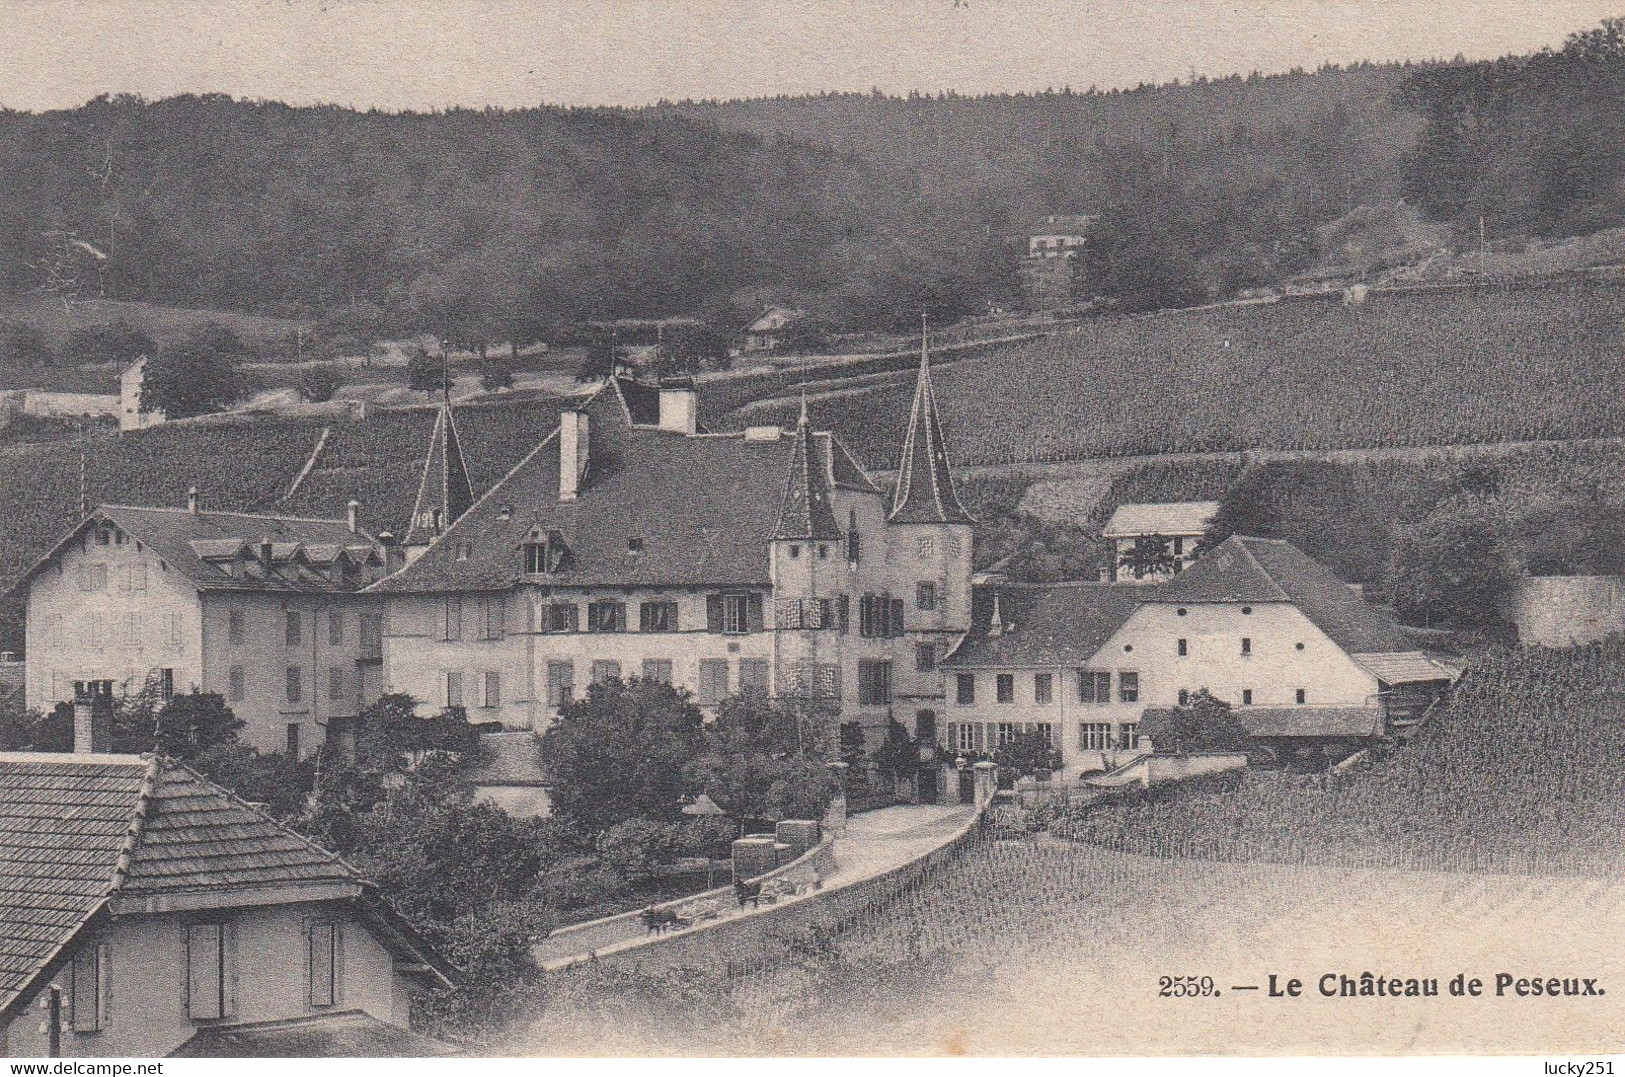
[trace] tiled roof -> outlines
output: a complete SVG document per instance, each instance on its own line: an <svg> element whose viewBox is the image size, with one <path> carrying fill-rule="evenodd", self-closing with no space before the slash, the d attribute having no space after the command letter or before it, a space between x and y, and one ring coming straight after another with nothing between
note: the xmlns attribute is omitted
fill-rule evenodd
<svg viewBox="0 0 1625 1077"><path fill-rule="evenodd" d="M456 1053L454 1046L379 1020L361 1011L346 1011L280 1021L202 1028L170 1057L217 1058L363 1058L447 1056Z"/></svg>
<svg viewBox="0 0 1625 1077"><path fill-rule="evenodd" d="M0 753L0 1014L11 1005L85 922L104 908L114 914L203 905L251 904L274 891L294 891L308 898L361 897L370 887L353 868L178 763L144 756Z"/></svg>
<svg viewBox="0 0 1625 1077"><path fill-rule="evenodd" d="M1351 656L1355 662L1386 684L1392 685L1422 683L1441 681L1454 681L1460 674L1460 670L1434 659L1419 651L1406 651L1387 653L1356 653Z"/></svg>
<svg viewBox="0 0 1625 1077"><path fill-rule="evenodd" d="M796 439L753 440L742 434L689 435L628 423L618 387L615 393L601 392L584 406L589 418L588 468L575 501L559 501L559 446L555 430L424 554L371 589L382 593L502 590L520 580L522 573L521 549L528 539L557 532L569 555L552 582L568 586L768 585L768 546L777 530ZM831 468L840 487L875 491L836 439L816 434L809 439L819 469ZM631 539L641 539L641 549L632 550Z"/></svg>
<svg viewBox="0 0 1625 1077"><path fill-rule="evenodd" d="M1146 598L1151 588L1138 585L1072 582L1047 584L996 584L974 588L971 629L955 650L942 661L947 667L1034 667L1077 664L1090 659ZM997 597L1002 630L991 632L995 593Z"/></svg>
<svg viewBox="0 0 1625 1077"><path fill-rule="evenodd" d="M903 446L897 485L889 518L893 523L971 523L971 517L960 502L955 489L934 398L928 353L922 340L921 361L909 424Z"/></svg>
<svg viewBox="0 0 1625 1077"><path fill-rule="evenodd" d="M194 513L182 508L103 505L62 540L24 578L24 583L58 556L62 550L99 521L111 522L201 589L218 590L296 592L355 591L370 581L365 573L335 580L329 572L314 568L303 555L303 548L336 545L350 550L353 559L377 559L375 540L363 532L351 532L346 521L202 511ZM268 567L258 559L261 542L271 542L272 562Z"/></svg>
<svg viewBox="0 0 1625 1077"><path fill-rule="evenodd" d="M1165 503L1133 503L1119 505L1103 528L1102 537L1112 539L1145 535L1184 536L1203 534L1221 505L1216 501Z"/></svg>
<svg viewBox="0 0 1625 1077"><path fill-rule="evenodd" d="M773 535L779 539L830 540L839 539L841 532L833 514L827 472L820 462L816 445L811 434L810 423L804 405L793 439L792 455L778 522Z"/></svg>
<svg viewBox="0 0 1625 1077"><path fill-rule="evenodd" d="M1232 536L1202 557L1191 568L1158 587L1147 599L1168 603L1207 603L1284 602L1293 604L1344 651L1351 653L1415 651L1391 612L1367 602L1329 570L1284 540Z"/></svg>
<svg viewBox="0 0 1625 1077"><path fill-rule="evenodd" d="M25 759L13 753L0 756L0 1012L109 896L121 852L126 848L144 784L154 779L154 767L139 757L90 756L78 758L45 755Z"/></svg>

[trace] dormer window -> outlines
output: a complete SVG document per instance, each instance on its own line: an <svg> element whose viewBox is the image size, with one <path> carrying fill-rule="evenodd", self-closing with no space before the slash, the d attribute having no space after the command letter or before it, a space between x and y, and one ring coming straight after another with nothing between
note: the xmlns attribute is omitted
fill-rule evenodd
<svg viewBox="0 0 1625 1077"><path fill-rule="evenodd" d="M525 544L523 548L525 572L532 575L548 573L547 546L545 542L537 542L533 541Z"/></svg>
<svg viewBox="0 0 1625 1077"><path fill-rule="evenodd" d="M629 554L638 554L644 551L644 540L640 537L632 537L628 539L627 547Z"/></svg>
<svg viewBox="0 0 1625 1077"><path fill-rule="evenodd" d="M455 559L458 561L464 561L468 560L472 552L472 544L468 542L457 542L454 547L455 553Z"/></svg>
<svg viewBox="0 0 1625 1077"><path fill-rule="evenodd" d="M801 548L799 544L791 544L788 548L789 555L791 559L799 559Z"/></svg>

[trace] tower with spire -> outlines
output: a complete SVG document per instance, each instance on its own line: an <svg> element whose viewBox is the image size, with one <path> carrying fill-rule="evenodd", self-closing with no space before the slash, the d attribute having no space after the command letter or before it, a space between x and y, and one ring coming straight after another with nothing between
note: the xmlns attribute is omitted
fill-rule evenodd
<svg viewBox="0 0 1625 1077"><path fill-rule="evenodd" d="M911 709L916 734L939 715L944 688L934 665L971 626L972 518L958 497L940 422L931 374L928 324L922 314L921 354L917 382L887 521L888 590L903 600L906 652L899 655L893 690L900 711Z"/></svg>
<svg viewBox="0 0 1625 1077"><path fill-rule="evenodd" d="M443 380L442 399L425 457L418 491L408 529L402 541L409 559L422 552L473 505L475 497L449 393L449 386Z"/></svg>
<svg viewBox="0 0 1625 1077"><path fill-rule="evenodd" d="M840 553L842 534L835 512L835 498L829 444L812 430L804 397L792 442L789 466L770 551L775 626L789 630L775 632L774 665L779 671L779 683L791 694L807 700L820 697L820 672L841 666L840 641L832 631L839 601L846 584Z"/></svg>

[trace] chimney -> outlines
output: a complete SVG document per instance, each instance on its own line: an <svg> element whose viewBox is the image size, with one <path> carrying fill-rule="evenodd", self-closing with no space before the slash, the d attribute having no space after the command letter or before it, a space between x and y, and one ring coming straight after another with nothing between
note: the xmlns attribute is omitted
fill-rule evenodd
<svg viewBox="0 0 1625 1077"><path fill-rule="evenodd" d="M1002 635L1005 629L1002 614L999 587L995 585L993 591L993 601L988 632L988 637L997 637Z"/></svg>
<svg viewBox="0 0 1625 1077"><path fill-rule="evenodd" d="M588 466L589 440L589 423L587 414L579 410L572 409L561 412L559 434L560 472L559 501L572 501L576 499L582 478Z"/></svg>
<svg viewBox="0 0 1625 1077"><path fill-rule="evenodd" d="M359 520L360 502L353 498L347 502L347 526L349 531L353 534L358 532L359 528Z"/></svg>
<svg viewBox="0 0 1625 1077"><path fill-rule="evenodd" d="M199 495L197 485L193 485L189 487L187 498L187 506L189 513L196 515L199 511Z"/></svg>
<svg viewBox="0 0 1625 1077"><path fill-rule="evenodd" d="M262 564L265 568L269 569L273 561L273 545L269 537L264 537L259 544L259 558Z"/></svg>
<svg viewBox="0 0 1625 1077"><path fill-rule="evenodd" d="M692 378L668 378L661 380L659 387L659 417L658 424L661 429L691 435L697 431L697 395Z"/></svg>
<svg viewBox="0 0 1625 1077"><path fill-rule="evenodd" d="M111 714L107 708L97 706L95 696L87 691L76 694L74 702L74 729L73 750L74 754L88 754L104 752L110 749Z"/></svg>

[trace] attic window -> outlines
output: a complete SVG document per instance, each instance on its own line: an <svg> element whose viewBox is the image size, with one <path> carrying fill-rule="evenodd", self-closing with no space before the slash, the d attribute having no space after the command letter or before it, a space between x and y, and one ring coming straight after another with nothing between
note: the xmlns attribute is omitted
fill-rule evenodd
<svg viewBox="0 0 1625 1077"><path fill-rule="evenodd" d="M512 506L509 504L503 504L500 509L500 518L505 521L511 519L512 513Z"/></svg>
<svg viewBox="0 0 1625 1077"><path fill-rule="evenodd" d="M827 560L829 551L829 548L827 544L819 544L818 549L818 554L820 559Z"/></svg>
<svg viewBox="0 0 1625 1077"><path fill-rule="evenodd" d="M1124 652L1127 653L1132 652L1134 648L1132 644L1125 644L1123 648Z"/></svg>
<svg viewBox="0 0 1625 1077"><path fill-rule="evenodd" d="M1241 609L1241 613L1244 615L1249 615L1253 612L1253 608L1250 606L1243 606Z"/></svg>
<svg viewBox="0 0 1625 1077"><path fill-rule="evenodd" d="M1177 616L1183 617L1188 614L1187 608L1183 607L1178 607L1176 611Z"/></svg>
<svg viewBox="0 0 1625 1077"><path fill-rule="evenodd" d="M1305 644L1301 642L1295 643L1295 649L1302 652L1305 648Z"/></svg>
<svg viewBox="0 0 1625 1077"><path fill-rule="evenodd" d="M801 548L799 544L791 544L789 547L789 555L792 559L796 559L800 557Z"/></svg>
<svg viewBox="0 0 1625 1077"><path fill-rule="evenodd" d="M530 574L545 574L547 570L547 548L545 542L527 542L524 546L524 553L525 573Z"/></svg>
<svg viewBox="0 0 1625 1077"><path fill-rule="evenodd" d="M644 541L642 537L629 537L627 547L629 553L636 554L643 552L644 546Z"/></svg>
<svg viewBox="0 0 1625 1077"><path fill-rule="evenodd" d="M457 561L464 561L468 560L472 552L472 543L466 542L458 542L455 546L455 557Z"/></svg>

